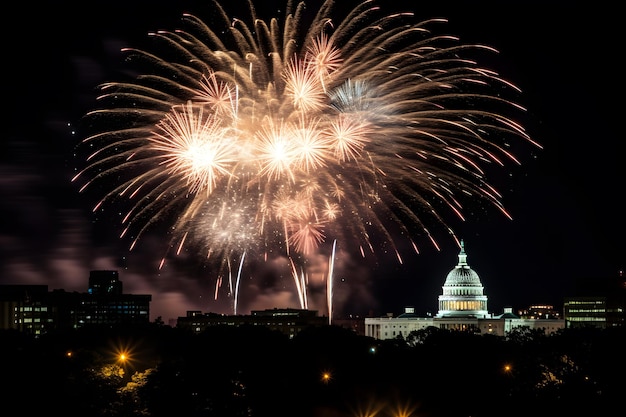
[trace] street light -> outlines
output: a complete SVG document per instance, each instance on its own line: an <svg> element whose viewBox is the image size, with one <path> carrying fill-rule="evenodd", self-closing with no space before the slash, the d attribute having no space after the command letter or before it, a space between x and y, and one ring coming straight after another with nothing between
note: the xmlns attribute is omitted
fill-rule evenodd
<svg viewBox="0 0 626 417"><path fill-rule="evenodd" d="M326 385L332 379L332 375L328 371L324 371L322 374L322 380Z"/></svg>

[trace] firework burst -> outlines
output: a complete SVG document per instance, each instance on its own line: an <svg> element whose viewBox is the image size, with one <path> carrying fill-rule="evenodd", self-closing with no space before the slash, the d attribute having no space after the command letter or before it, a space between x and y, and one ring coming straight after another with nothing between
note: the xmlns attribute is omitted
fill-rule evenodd
<svg viewBox="0 0 626 417"><path fill-rule="evenodd" d="M340 15L331 0L325 1L312 17L303 3L288 2L284 20L259 18L251 1L248 5L249 22L229 17L222 6L215 2L215 30L194 15L184 14L182 30L151 33L158 55L141 49L125 49L130 62L138 65L140 75L128 81L102 84L98 108L84 116L93 132L80 143L92 151L85 167L74 179L85 189L96 183L111 186L95 209L110 200L127 199L123 235L130 239L132 247L155 223L164 222L171 232L172 248L192 247L199 253L222 260L256 252L267 256L309 256L327 242L353 242L363 256L376 253L381 240L398 254L398 239L405 239L416 251L421 240L438 245L430 228L437 226L454 237L445 220L449 215L463 218L465 200L484 199L507 216L499 194L487 181L485 167L492 164L519 163L509 150L509 142L520 140L539 147L511 117L524 109L504 96L518 94L516 87L465 55L493 49L478 45L463 45L456 37L432 34L440 19L417 21L411 13L386 13L369 0Z"/></svg>

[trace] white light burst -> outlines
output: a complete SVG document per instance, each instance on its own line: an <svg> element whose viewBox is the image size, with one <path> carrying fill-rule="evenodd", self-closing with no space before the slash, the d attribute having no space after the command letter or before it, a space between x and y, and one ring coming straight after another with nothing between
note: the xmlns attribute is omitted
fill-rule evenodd
<svg viewBox="0 0 626 417"><path fill-rule="evenodd" d="M214 29L193 15L183 14L184 30L153 32L154 52L125 48L130 62L141 64L141 75L129 81L110 82L101 87L100 107L84 116L93 132L81 142L93 151L85 168L74 178L84 189L95 183L110 188L96 207L119 197L128 198L130 208L124 219L124 233L135 242L156 222L169 222L174 246L191 245L200 253L228 255L249 253L310 255L327 241L354 242L355 253L375 253L380 242L397 252L397 239L406 239L416 251L420 239L438 245L430 229L436 225L454 235L444 220L449 214L462 218L466 199L485 200L506 214L499 194L488 184L484 167L491 164L519 163L508 149L510 141L523 141L539 148L512 117L523 109L510 98L519 92L512 84L469 57L473 51L492 52L491 48L461 44L456 37L431 33L440 20L416 21L412 13L388 13L368 0L342 15L326 0L313 18L306 12L304 2L288 4L284 20L262 20L249 2L249 20L229 18L223 6L215 3Z"/></svg>

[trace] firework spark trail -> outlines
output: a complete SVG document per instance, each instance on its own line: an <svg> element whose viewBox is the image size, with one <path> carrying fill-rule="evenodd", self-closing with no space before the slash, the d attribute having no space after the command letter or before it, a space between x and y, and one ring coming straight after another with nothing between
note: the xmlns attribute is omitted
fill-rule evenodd
<svg viewBox="0 0 626 417"><path fill-rule="evenodd" d="M329 258L328 269L327 288L326 293L328 309L328 315L329 325L332 324L333 312L333 290L334 272L334 268L336 245L336 239L333 243L331 255Z"/></svg>
<svg viewBox="0 0 626 417"><path fill-rule="evenodd" d="M240 283L242 271L243 269L244 261L246 253L244 252L241 258L240 263L238 270L235 289L233 300L233 315L237 315L238 302Z"/></svg>
<svg viewBox="0 0 626 417"><path fill-rule="evenodd" d="M296 265L292 258L288 258L291 265L291 270L294 281L296 287L301 309L308 309L307 287L306 282L306 277L304 271L298 274Z"/></svg>
<svg viewBox="0 0 626 417"><path fill-rule="evenodd" d="M143 74L130 81L109 82L101 86L100 107L84 116L93 132L81 142L90 153L86 166L72 181L82 181L81 192L97 183L111 186L93 210L118 199L130 201L122 235L131 239L131 247L157 223L170 224L171 246L180 251L185 246L218 256L224 266L227 258L255 251L263 257L295 254L305 259L331 238L349 243L363 256L376 253L379 244L391 249L401 263L397 240L406 240L417 253L421 239L438 246L431 225L457 239L445 220L449 215L462 220L466 200L486 201L508 216L497 191L487 182L486 166L520 163L507 148L516 140L540 148L511 116L525 110L506 96L520 93L515 86L473 60L471 53L495 52L487 46L461 44L455 36L433 34L431 27L444 22L441 18L416 22L412 13L387 14L371 0L357 5L344 15L334 15L334 1L326 0L312 19L307 19L303 2L290 2L282 26L275 17L268 22L258 18L250 1L250 22L230 18L221 5L215 2L215 27L208 27L198 16L182 15L188 30L161 31L150 34L161 56L134 48L123 49Z"/></svg>

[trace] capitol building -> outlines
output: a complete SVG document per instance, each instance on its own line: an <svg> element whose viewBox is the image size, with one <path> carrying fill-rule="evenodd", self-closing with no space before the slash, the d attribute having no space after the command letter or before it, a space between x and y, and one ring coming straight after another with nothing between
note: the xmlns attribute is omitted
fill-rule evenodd
<svg viewBox="0 0 626 417"><path fill-rule="evenodd" d="M398 337L406 338L411 332L433 327L444 329L470 331L482 334L491 334L504 336L514 328L523 326L533 329L543 329L547 334L565 328L565 321L561 319L532 319L520 318L512 313L512 308L505 308L503 314L495 315L488 311L488 298L484 293L484 289L479 276L468 264L464 242L461 241L457 264L448 274L443 285L442 292L438 297L438 313L433 317L420 317L416 315L411 307L406 308L404 313L394 317L390 315L383 317L365 318L365 335L378 339L394 339Z"/></svg>

